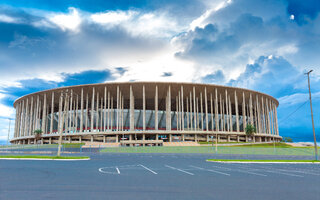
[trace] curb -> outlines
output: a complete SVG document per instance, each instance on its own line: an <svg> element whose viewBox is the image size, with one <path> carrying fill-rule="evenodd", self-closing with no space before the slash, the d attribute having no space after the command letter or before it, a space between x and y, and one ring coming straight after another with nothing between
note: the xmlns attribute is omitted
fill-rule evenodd
<svg viewBox="0 0 320 200"><path fill-rule="evenodd" d="M320 164L320 162L264 162L248 161L207 161L205 162L210 162L225 163L246 163L261 164Z"/></svg>
<svg viewBox="0 0 320 200"><path fill-rule="evenodd" d="M90 160L90 158L80 159L53 159L47 158L49 159L39 158L0 158L0 160L46 160L61 161L77 161L86 160Z"/></svg>

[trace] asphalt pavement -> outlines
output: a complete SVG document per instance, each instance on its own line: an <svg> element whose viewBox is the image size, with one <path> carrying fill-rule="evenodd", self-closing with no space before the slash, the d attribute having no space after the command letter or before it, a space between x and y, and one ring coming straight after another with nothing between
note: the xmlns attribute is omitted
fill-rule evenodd
<svg viewBox="0 0 320 200"><path fill-rule="evenodd" d="M209 158L218 158L214 155L194 154L90 154L91 160L87 161L33 161L11 160L0 160L0 200L31 199L136 199L244 199L257 199L261 200L268 199L320 199L320 164L234 164L205 162ZM268 156L263 159L270 159ZM223 158L223 154L218 157Z"/></svg>

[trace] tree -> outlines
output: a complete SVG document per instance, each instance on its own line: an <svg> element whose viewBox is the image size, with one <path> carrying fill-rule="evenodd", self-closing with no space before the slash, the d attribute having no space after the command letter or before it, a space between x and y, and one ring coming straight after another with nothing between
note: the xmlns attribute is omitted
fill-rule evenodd
<svg viewBox="0 0 320 200"><path fill-rule="evenodd" d="M34 129L35 137L36 141L37 140L41 139L41 134L44 132L40 129L36 129L35 131Z"/></svg>
<svg viewBox="0 0 320 200"><path fill-rule="evenodd" d="M282 142L293 142L292 138L290 137L284 137L282 140Z"/></svg>
<svg viewBox="0 0 320 200"><path fill-rule="evenodd" d="M256 129L255 126L254 126L250 124L248 124L245 129L245 131L246 135L250 137L254 136L254 133L256 133Z"/></svg>

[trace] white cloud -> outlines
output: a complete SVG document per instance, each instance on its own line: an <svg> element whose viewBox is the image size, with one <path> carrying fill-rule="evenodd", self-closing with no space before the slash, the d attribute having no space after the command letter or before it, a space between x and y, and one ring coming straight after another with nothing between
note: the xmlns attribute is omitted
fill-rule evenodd
<svg viewBox="0 0 320 200"><path fill-rule="evenodd" d="M0 22L13 23L18 23L19 21L19 19L6 15L2 14L0 14Z"/></svg>
<svg viewBox="0 0 320 200"><path fill-rule="evenodd" d="M81 23L81 19L77 10L76 8L70 7L69 9L69 13L67 14L53 14L53 16L49 17L49 20L54 23L58 26L64 31L66 30L70 30L76 32L80 31L79 30L79 26Z"/></svg>
<svg viewBox="0 0 320 200"><path fill-rule="evenodd" d="M290 15L290 20L294 20L295 18L295 16L294 15Z"/></svg>
<svg viewBox="0 0 320 200"><path fill-rule="evenodd" d="M309 93L294 93L296 94L287 95L282 97L278 99L281 106L284 107L288 107L294 105L301 104L309 100ZM319 99L320 97L320 92L314 92L316 93L312 93L312 99Z"/></svg>
<svg viewBox="0 0 320 200"><path fill-rule="evenodd" d="M14 118L14 115L15 111L13 107L9 107L0 103L0 117L3 117ZM0 93L0 102L4 97L5 99L6 95L2 93Z"/></svg>
<svg viewBox="0 0 320 200"><path fill-rule="evenodd" d="M137 14L137 12L131 11L107 11L109 12L92 14L90 17L95 23L106 24L115 25L119 25L119 24L129 20L135 15Z"/></svg>

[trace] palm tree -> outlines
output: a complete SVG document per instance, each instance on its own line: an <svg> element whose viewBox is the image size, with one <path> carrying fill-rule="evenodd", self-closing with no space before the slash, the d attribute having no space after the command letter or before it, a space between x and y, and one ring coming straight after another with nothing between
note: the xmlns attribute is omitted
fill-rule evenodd
<svg viewBox="0 0 320 200"><path fill-rule="evenodd" d="M245 129L245 132L248 137L253 137L256 132L256 129L254 125L248 124Z"/></svg>
<svg viewBox="0 0 320 200"><path fill-rule="evenodd" d="M41 134L44 132L40 129L35 129L37 130L34 130L35 135L35 139L38 140L42 139L41 138Z"/></svg>

